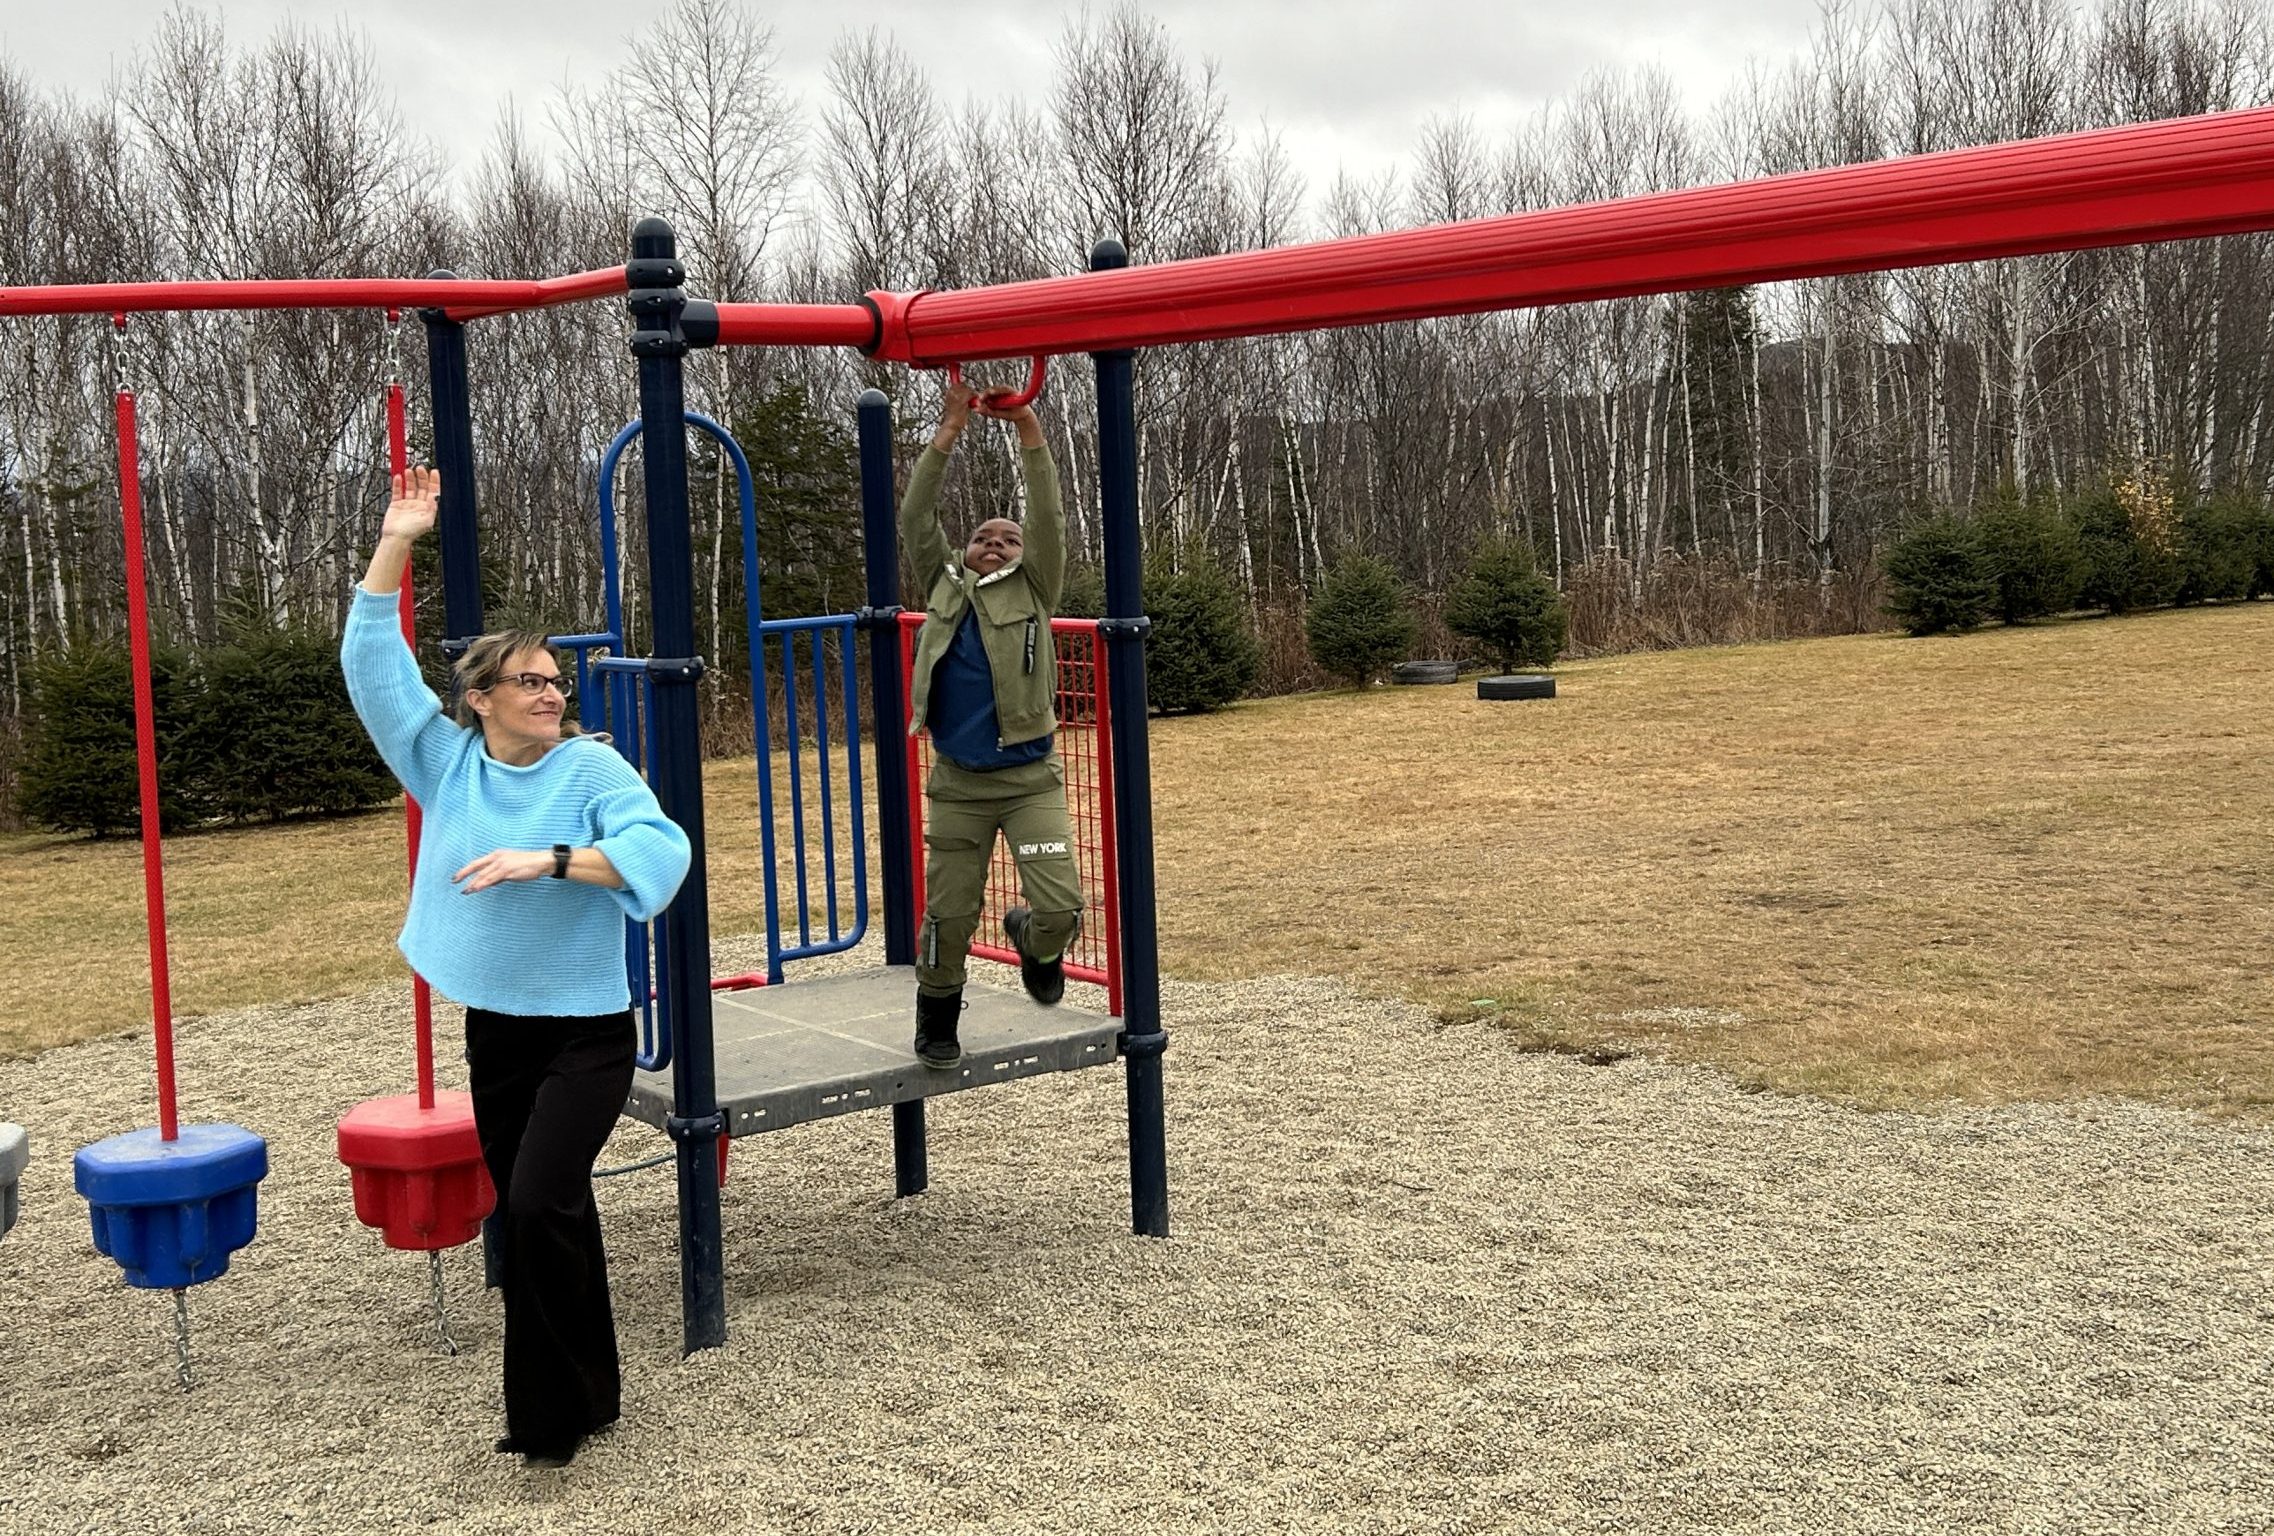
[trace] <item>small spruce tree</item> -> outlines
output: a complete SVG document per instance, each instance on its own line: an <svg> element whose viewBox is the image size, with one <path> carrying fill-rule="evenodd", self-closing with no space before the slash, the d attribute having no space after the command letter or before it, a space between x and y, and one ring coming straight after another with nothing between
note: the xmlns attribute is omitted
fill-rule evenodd
<svg viewBox="0 0 2274 1536"><path fill-rule="evenodd" d="M2226 496L2191 503L2180 515L2178 524L2180 579L2174 601L2183 604L2238 599L2250 594L2258 561L2258 530L2253 508L2235 498Z"/></svg>
<svg viewBox="0 0 2274 1536"><path fill-rule="evenodd" d="M204 686L180 745L184 769L202 787L207 813L234 821L346 812L391 801L401 790L378 755L349 702L334 636L282 628L261 617L234 616L223 644L204 653L200 663Z"/></svg>
<svg viewBox="0 0 2274 1536"><path fill-rule="evenodd" d="M1104 616L1106 595L1103 571L1098 567L1070 562L1066 570L1057 612L1058 616L1072 618L1097 618Z"/></svg>
<svg viewBox="0 0 2274 1536"><path fill-rule="evenodd" d="M1985 572L1981 551L1972 531L1945 514L1917 524L1891 547L1883 561L1890 588L1887 610L1914 636L1967 630L1982 622L1996 601L1996 585Z"/></svg>
<svg viewBox="0 0 2274 1536"><path fill-rule="evenodd" d="M2075 528L2049 499L2037 496L2025 502L2009 484L1978 506L1972 533L1980 552L1982 571L1995 588L1992 606L2003 623L2012 624L2063 612L2075 604L2084 579L2083 556Z"/></svg>
<svg viewBox="0 0 2274 1536"><path fill-rule="evenodd" d="M1326 672L1362 686L1403 656L1414 640L1417 626L1395 573L1383 561L1352 553L1333 565L1318 595L1311 602L1305 621L1306 638L1313 660Z"/></svg>
<svg viewBox="0 0 2274 1536"><path fill-rule="evenodd" d="M2085 570L2079 602L2117 615L2171 602L2183 578L2177 550L2176 524L2152 477L2141 477L2147 482L2129 481L2097 488L2081 499L2073 509Z"/></svg>
<svg viewBox="0 0 2274 1536"><path fill-rule="evenodd" d="M1173 572L1156 567L1146 573L1144 601L1152 626L1146 649L1147 688L1149 705L1166 715L1217 710L1248 691L1261 671L1261 647L1250 626L1244 605L1227 574L1211 558L1188 555Z"/></svg>
<svg viewBox="0 0 2274 1536"><path fill-rule="evenodd" d="M2274 509L2263 503L2245 503L2253 555L2253 571L2246 595L2254 600L2274 592Z"/></svg>
<svg viewBox="0 0 2274 1536"><path fill-rule="evenodd" d="M34 663L30 733L20 780L20 811L29 822L60 831L90 831L100 836L139 828L140 809L135 710L129 652L124 643L108 642L48 655ZM178 747L198 704L199 680L186 655L172 646L156 645L151 654L161 830L169 833L193 824L205 816L196 775L186 772Z"/></svg>
<svg viewBox="0 0 2274 1536"><path fill-rule="evenodd" d="M1521 539L1493 538L1482 543L1448 595L1444 619L1451 630L1482 645L1500 671L1551 666L1568 638L1567 610L1551 579L1540 570L1530 545Z"/></svg>

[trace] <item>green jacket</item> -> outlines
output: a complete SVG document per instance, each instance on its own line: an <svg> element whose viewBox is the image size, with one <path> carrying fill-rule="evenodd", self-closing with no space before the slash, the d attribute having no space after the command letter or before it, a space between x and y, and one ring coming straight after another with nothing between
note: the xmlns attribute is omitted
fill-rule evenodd
<svg viewBox="0 0 2274 1536"><path fill-rule="evenodd" d="M1027 492L1022 559L989 577L973 577L962 567L961 550L950 544L934 515L948 457L927 445L912 473L899 511L899 535L926 593L926 617L917 641L910 718L911 735L927 721L932 674L970 607L976 606L993 677L1000 745L1009 746L1053 733L1057 667L1051 625L1062 591L1065 563L1064 518L1056 466L1046 446L1021 450L1021 465Z"/></svg>

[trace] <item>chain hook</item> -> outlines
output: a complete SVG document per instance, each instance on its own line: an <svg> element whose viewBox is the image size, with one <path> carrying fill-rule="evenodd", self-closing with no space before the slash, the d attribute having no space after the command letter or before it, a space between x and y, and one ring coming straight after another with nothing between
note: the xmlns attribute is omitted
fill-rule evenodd
<svg viewBox="0 0 2274 1536"><path fill-rule="evenodd" d="M123 394L135 393L132 375L127 313L122 310L114 312L112 317L114 345L111 352L114 393Z"/></svg>

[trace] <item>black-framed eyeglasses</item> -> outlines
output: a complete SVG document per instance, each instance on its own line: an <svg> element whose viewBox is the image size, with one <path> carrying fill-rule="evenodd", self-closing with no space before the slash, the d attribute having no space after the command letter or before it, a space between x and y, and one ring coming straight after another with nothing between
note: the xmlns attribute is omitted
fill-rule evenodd
<svg viewBox="0 0 2274 1536"><path fill-rule="evenodd" d="M494 689L511 685L525 696L536 696L549 687L557 690L565 700L573 696L575 683L566 675L532 672L504 673L490 686Z"/></svg>

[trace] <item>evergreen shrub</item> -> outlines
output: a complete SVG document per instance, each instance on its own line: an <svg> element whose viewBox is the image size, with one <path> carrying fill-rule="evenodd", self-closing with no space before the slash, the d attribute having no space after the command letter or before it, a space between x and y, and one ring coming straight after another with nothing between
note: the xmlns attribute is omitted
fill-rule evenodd
<svg viewBox="0 0 2274 1536"><path fill-rule="evenodd" d="M1306 641L1314 661L1326 672L1363 686L1404 655L1415 639L1417 624L1395 573L1383 562L1365 555L1346 555L1333 566L1305 616Z"/></svg>
<svg viewBox="0 0 2274 1536"><path fill-rule="evenodd" d="M2178 593L2182 577L2176 526L2168 498L2155 487L2128 482L2098 487L2078 502L2071 512L2078 531L2085 574L2080 590L2080 603L2116 614L2170 603Z"/></svg>
<svg viewBox="0 0 2274 1536"><path fill-rule="evenodd" d="M2274 506L2260 503L2251 505L2248 512L2253 556L2253 569L2246 596L2254 599L2274 593Z"/></svg>
<svg viewBox="0 0 2274 1536"><path fill-rule="evenodd" d="M161 831L172 834L218 818L233 821L345 812L390 802L401 792L348 702L336 635L287 630L232 614L225 643L197 654L163 643L152 648L152 676L157 728ZM130 655L123 642L107 642L49 655L36 661L16 808L26 821L57 831L138 832L140 812Z"/></svg>
<svg viewBox="0 0 2274 1536"><path fill-rule="evenodd" d="M1568 632L1568 610L1550 578L1540 571L1531 546L1521 539L1495 538L1483 542L1449 592L1444 617L1449 629L1482 645L1499 671L1551 666L1564 647Z"/></svg>
<svg viewBox="0 0 2274 1536"><path fill-rule="evenodd" d="M245 628L200 658L203 684L177 759L191 783L199 784L206 813L234 821L346 812L388 802L401 792L351 707L341 670L337 637L261 625Z"/></svg>
<svg viewBox="0 0 2274 1536"><path fill-rule="evenodd" d="M1105 584L1102 570L1091 565L1068 563L1057 611L1059 616L1073 618L1100 618L1105 612Z"/></svg>
<svg viewBox="0 0 2274 1536"><path fill-rule="evenodd" d="M58 831L90 831L98 836L139 830L140 801L134 701L129 651L123 643L87 644L37 659L32 670L31 725L21 774L19 808L26 821ZM171 833L203 819L202 784L181 770L178 747L200 703L198 677L182 651L163 645L153 647L151 666L159 765L160 830Z"/></svg>
<svg viewBox="0 0 2274 1536"><path fill-rule="evenodd" d="M2009 487L1979 508L1973 530L1983 573L1994 587L1992 607L2003 623L2012 624L2061 613L2075 605L2084 580L2083 553L2076 530L2050 499L2040 497L2024 502Z"/></svg>
<svg viewBox="0 0 2274 1536"><path fill-rule="evenodd" d="M1996 603L1997 587L1987 572L1981 547L1973 531L1945 514L1917 524L1890 548L1883 563L1890 591L1886 609L1914 636L1965 631L1981 623Z"/></svg>
<svg viewBox="0 0 2274 1536"><path fill-rule="evenodd" d="M1149 706L1165 714L1208 712L1221 708L1252 688L1261 670L1261 649L1238 591L1222 568L1206 557L1187 557L1176 570L1148 569L1144 584L1144 606L1153 623L1146 647L1147 690Z"/></svg>
<svg viewBox="0 0 2274 1536"><path fill-rule="evenodd" d="M2182 604L2239 599L2251 593L2259 555L2259 528L2255 507L2230 496L2191 503L2179 517L2179 552L2180 578L2174 600Z"/></svg>

